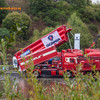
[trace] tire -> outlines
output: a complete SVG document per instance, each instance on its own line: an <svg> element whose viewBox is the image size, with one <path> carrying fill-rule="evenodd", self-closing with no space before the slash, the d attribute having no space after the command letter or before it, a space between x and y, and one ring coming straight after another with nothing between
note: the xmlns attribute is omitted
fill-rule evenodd
<svg viewBox="0 0 100 100"><path fill-rule="evenodd" d="M73 77L72 76L72 72L69 70L68 69L65 73L65 75L69 78Z"/></svg>
<svg viewBox="0 0 100 100"><path fill-rule="evenodd" d="M38 72L37 70L33 72L34 77L37 78L39 77L39 70Z"/></svg>

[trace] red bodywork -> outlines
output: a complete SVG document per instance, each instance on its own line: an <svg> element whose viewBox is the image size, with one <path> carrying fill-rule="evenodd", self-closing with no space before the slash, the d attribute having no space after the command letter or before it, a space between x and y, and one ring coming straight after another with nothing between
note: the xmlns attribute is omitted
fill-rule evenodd
<svg viewBox="0 0 100 100"><path fill-rule="evenodd" d="M68 39L67 33L71 31L71 27L70 29L66 29L66 27L67 26L63 25L53 31L46 35L40 39L36 41L28 46L21 50L16 53L15 52L15 57L18 59L31 53L34 53L35 52L43 49L46 48L44 44L43 43L42 39L49 36L55 32L59 32L58 33L61 39L62 40L58 41L58 43L52 44L56 46L56 47L59 46L69 40ZM26 53L26 54L25 55L25 53Z"/></svg>
<svg viewBox="0 0 100 100"><path fill-rule="evenodd" d="M15 56L17 60L18 66L20 66L22 72L23 71L25 70L29 67L34 65L38 67L38 69L36 68L32 71L38 71L40 76L43 75L61 75L61 76L67 71L71 71L73 73L75 72L78 65L81 64L82 69L80 70L83 71L92 71L93 69L93 65L97 66L96 67L96 70L100 71L100 50L98 49L85 49L84 51L84 55L82 50L72 49L62 50L62 52L57 52L56 48L67 41L68 41L68 38L67 33L71 31L71 29L66 29L66 27L67 26L63 25L61 26L55 30L51 32L45 36L28 46L23 49L15 54ZM53 38L53 35L57 34L58 34L58 38L59 36L60 38L58 42L52 42ZM48 38L50 42L49 46L47 48L43 41L43 39L47 40L44 38ZM52 57L52 64L49 64L49 59L51 59ZM87 53L87 57L83 57L86 55Z"/></svg>
<svg viewBox="0 0 100 100"><path fill-rule="evenodd" d="M70 27L69 29L65 29L68 28L64 25L63 25L61 26L55 30L51 32L35 42L21 50L16 53L15 52L15 57L17 61L15 62L17 62L17 66L21 68L21 71L25 70L28 66L29 68L31 64L32 66L32 64L35 65L39 64L51 58L58 56L58 54L56 50L56 46L57 47L66 42L67 40L68 42L68 38L67 33L71 31ZM48 42L48 43L46 46L46 42ZM55 51L53 54L52 51ZM44 56L45 54L46 52L46 56ZM31 58L31 62L30 60Z"/></svg>
<svg viewBox="0 0 100 100"><path fill-rule="evenodd" d="M98 49L86 49L85 48L84 53L87 54L91 52L100 52L100 50Z"/></svg>
<svg viewBox="0 0 100 100"><path fill-rule="evenodd" d="M51 46L51 47L43 49L44 50L40 50L34 53L32 53L28 55L23 58L18 59L18 62L20 67L22 71L29 67L33 65L36 65L47 60L48 60L53 57L57 56L58 54L55 47L53 46Z"/></svg>

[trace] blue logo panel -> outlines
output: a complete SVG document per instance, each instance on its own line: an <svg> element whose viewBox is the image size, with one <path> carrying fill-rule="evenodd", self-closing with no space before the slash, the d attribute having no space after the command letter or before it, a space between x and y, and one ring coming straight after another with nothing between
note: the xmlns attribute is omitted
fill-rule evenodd
<svg viewBox="0 0 100 100"><path fill-rule="evenodd" d="M23 53L20 57L23 57L29 54L30 52L29 48L27 51Z"/></svg>

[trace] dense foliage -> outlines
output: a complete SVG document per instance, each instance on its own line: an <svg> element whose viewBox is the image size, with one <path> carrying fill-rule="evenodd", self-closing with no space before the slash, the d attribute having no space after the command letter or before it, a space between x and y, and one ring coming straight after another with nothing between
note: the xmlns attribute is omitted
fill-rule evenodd
<svg viewBox="0 0 100 100"><path fill-rule="evenodd" d="M89 31L87 25L86 27L85 23L83 23L81 19L75 14L77 13L73 13L70 18L69 17L68 23L70 27L71 29L72 27L72 31L71 31L73 34L78 33L80 33L80 37L81 35L80 40L81 46L80 44L81 48L82 49L87 48L91 45L92 41L93 40L91 35ZM69 43L66 43L62 45L57 49L60 51L63 49L67 49L71 47L70 46ZM73 48L74 46L74 37L69 33L70 40L72 45Z"/></svg>
<svg viewBox="0 0 100 100"><path fill-rule="evenodd" d="M90 24L89 27L90 30L93 35L97 35L95 34L98 33L98 29L97 29L96 25Z"/></svg>
<svg viewBox="0 0 100 100"><path fill-rule="evenodd" d="M100 10L98 11L97 12L96 18L100 23Z"/></svg>
<svg viewBox="0 0 100 100"><path fill-rule="evenodd" d="M0 24L2 21L8 13L8 10L6 10L2 9L2 11L0 8ZM1 7L4 8L2 7L7 7L7 5L5 1L6 0L0 0L0 7Z"/></svg>
<svg viewBox="0 0 100 100"><path fill-rule="evenodd" d="M11 33L13 31L12 28L15 24L16 25L17 22L20 26L24 26L28 27L22 30L23 32L24 33L20 34L20 37L24 38L22 39L27 39L28 37L28 31L31 21L30 17L25 13L11 12L13 13L9 13L3 21L2 25L4 26L2 27L5 27L10 30Z"/></svg>
<svg viewBox="0 0 100 100"><path fill-rule="evenodd" d="M72 5L75 6L79 7L83 7L91 4L91 0L64 0L66 1Z"/></svg>
<svg viewBox="0 0 100 100"><path fill-rule="evenodd" d="M29 13L33 14L35 16L40 17L38 18L42 20L49 26L55 26L59 24L59 23L62 24L66 22L70 15L70 14L74 12L74 11L78 13L78 14L82 19L83 21L88 23L90 20L94 20L94 16L92 12L87 9L86 7L91 5L91 0L58 0L60 1L54 0L38 0L40 1L34 0L30 0L30 6ZM96 18L99 19L99 17Z"/></svg>
<svg viewBox="0 0 100 100"><path fill-rule="evenodd" d="M5 38L3 37L8 36L9 38L10 35L8 30L6 29L8 28L0 28L0 38Z"/></svg>
<svg viewBox="0 0 100 100"><path fill-rule="evenodd" d="M48 33L54 30L56 28L50 27L45 28L42 32L41 30L41 32L38 30L37 29L33 31L33 36L29 39L29 43L30 43L34 42L42 37Z"/></svg>
<svg viewBox="0 0 100 100"><path fill-rule="evenodd" d="M69 10L68 12L69 7L68 3L64 1L60 0L59 2L55 2L52 0L30 0L30 8L29 13L33 14L35 16L40 17L38 18L42 20L49 26L55 26L61 23L62 25L66 20L67 22L67 19L69 15Z"/></svg>
<svg viewBox="0 0 100 100"><path fill-rule="evenodd" d="M21 13L15 12L9 13L3 21L2 26L10 30L11 33L13 28L11 27L15 26L18 23L20 27L26 26L26 28L23 28L22 31L16 38L22 39L24 40L29 39L29 43L31 43L34 41L35 41L46 34L48 34L49 33L49 28L50 30L52 26L52 30L55 29L56 26L61 26L59 25L65 24L67 25L70 24L71 29L72 27L72 32L73 34L77 33L81 33L81 49L88 47L91 44L92 40L93 40L91 35L95 36L94 38L96 37L99 31L98 27L97 26L100 22L100 5L93 5L91 2L91 0L29 0L29 8L26 12L28 13L28 15L25 13ZM44 23L44 24L47 28L44 30L48 30L45 34L42 33L44 28L43 27L42 32L37 26L42 27L38 24L40 23ZM64 44L57 49L59 50L69 48L69 43L66 43ZM31 20L32 20L31 29L33 29L29 31L29 28ZM73 39L71 35L69 34L73 46ZM98 20L98 24L96 25L93 23L96 23ZM2 2L2 4L6 4L4 3ZM32 36L31 38L28 36ZM6 14L5 11L4 14ZM0 19L2 20L1 17ZM67 22L68 24L66 24Z"/></svg>
<svg viewBox="0 0 100 100"><path fill-rule="evenodd" d="M70 24L72 28L72 33L76 34L74 33L80 33L81 36L80 40L81 44L81 49L86 48L87 48L91 45L92 41L92 37L88 29L88 28L82 21L79 17L77 17L76 13L73 13L69 19L68 22L68 24Z"/></svg>

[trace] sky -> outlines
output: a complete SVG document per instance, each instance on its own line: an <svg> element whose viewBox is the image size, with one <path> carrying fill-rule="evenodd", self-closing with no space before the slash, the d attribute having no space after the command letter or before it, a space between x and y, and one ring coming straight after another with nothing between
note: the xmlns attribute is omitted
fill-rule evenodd
<svg viewBox="0 0 100 100"><path fill-rule="evenodd" d="M97 1L99 1L100 3L100 0L96 0L92 0L93 3L97 3Z"/></svg>

